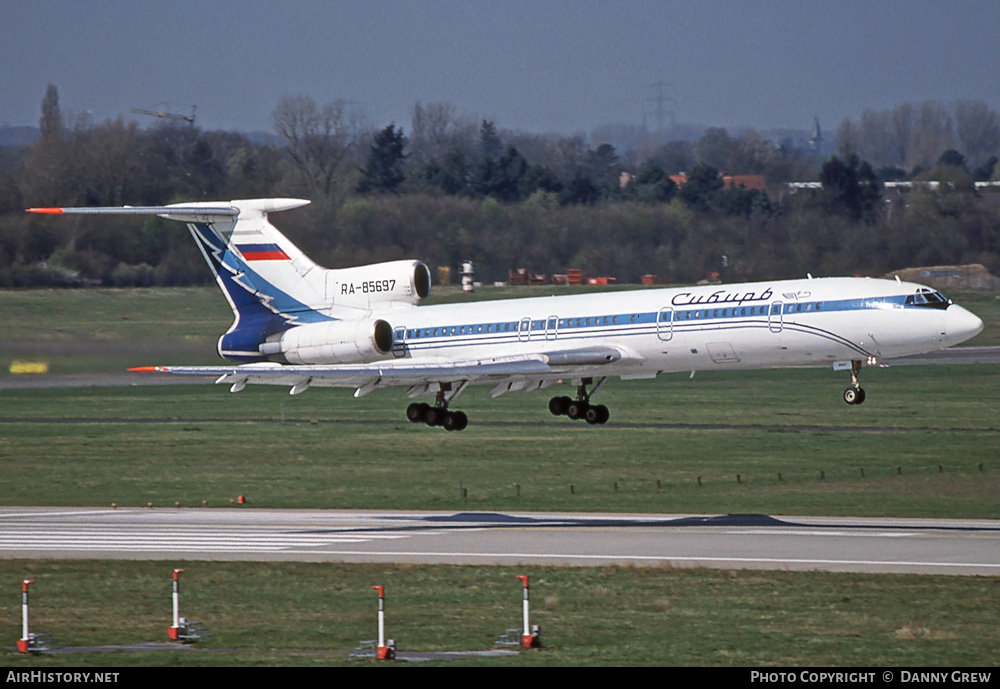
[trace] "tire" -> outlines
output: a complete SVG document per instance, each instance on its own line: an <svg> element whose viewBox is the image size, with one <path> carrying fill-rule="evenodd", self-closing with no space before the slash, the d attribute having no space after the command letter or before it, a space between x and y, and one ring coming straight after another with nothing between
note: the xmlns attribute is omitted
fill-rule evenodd
<svg viewBox="0 0 1000 689"><path fill-rule="evenodd" d="M606 424L610 417L610 413L608 409L605 405L597 405L593 408L597 411L597 423L601 425Z"/></svg>
<svg viewBox="0 0 1000 689"><path fill-rule="evenodd" d="M582 401L572 401L567 408L566 415L573 420L578 420L584 418L589 407L589 403Z"/></svg>
<svg viewBox="0 0 1000 689"><path fill-rule="evenodd" d="M427 425L432 427L436 426L440 426L443 424L446 413L444 409L437 407L433 407L429 406L424 415L424 421Z"/></svg>
<svg viewBox="0 0 1000 689"><path fill-rule="evenodd" d="M557 396L550 399L548 406L550 413L557 416L566 415L569 406L571 402L570 398L563 396Z"/></svg>
<svg viewBox="0 0 1000 689"><path fill-rule="evenodd" d="M862 393L861 393L859 388L850 387L844 391L843 396L844 401L849 405L860 404L859 399L863 399Z"/></svg>
<svg viewBox="0 0 1000 689"><path fill-rule="evenodd" d="M426 413L426 408L429 408L429 405L425 403L411 403L406 410L407 419L411 422L415 423L423 421Z"/></svg>
<svg viewBox="0 0 1000 689"><path fill-rule="evenodd" d="M447 431L460 431L465 429L468 424L468 417L464 412L458 411L452 412L450 411L445 413L441 426Z"/></svg>

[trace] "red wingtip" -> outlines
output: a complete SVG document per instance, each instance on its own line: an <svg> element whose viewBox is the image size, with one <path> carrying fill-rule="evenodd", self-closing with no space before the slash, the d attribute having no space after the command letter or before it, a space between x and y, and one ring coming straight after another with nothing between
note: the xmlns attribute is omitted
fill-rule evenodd
<svg viewBox="0 0 1000 689"><path fill-rule="evenodd" d="M145 366L141 367L137 367L128 369L129 372L162 372L167 370L167 367L157 366Z"/></svg>
<svg viewBox="0 0 1000 689"><path fill-rule="evenodd" d="M28 208L26 212L42 214L60 214L64 213L63 208Z"/></svg>

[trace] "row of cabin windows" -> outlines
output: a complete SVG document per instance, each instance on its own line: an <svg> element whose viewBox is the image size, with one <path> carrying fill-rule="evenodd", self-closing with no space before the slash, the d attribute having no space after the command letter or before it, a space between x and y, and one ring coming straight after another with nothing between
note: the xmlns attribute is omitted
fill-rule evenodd
<svg viewBox="0 0 1000 689"><path fill-rule="evenodd" d="M765 305L753 307L741 307L687 311L677 311L674 318L675 321L720 318L727 318L760 315L768 315L771 306ZM779 312L784 314L821 311L822 306L821 303L785 303ZM665 314L661 313L661 321L670 320Z"/></svg>
<svg viewBox="0 0 1000 689"><path fill-rule="evenodd" d="M512 333L531 331L540 331L546 328L547 320L536 320L528 322L512 322L414 329L406 330L407 339L473 334ZM694 310L673 312L673 320L677 321L767 315L770 307L765 306ZM582 327L591 327L605 325L615 325L625 322L626 316L614 316L560 319L557 324L560 329ZM821 311L821 303L788 303L783 306L782 314ZM660 322L670 322L670 312L660 312L659 318ZM636 323L639 319L639 315L633 314L627 317L630 323Z"/></svg>

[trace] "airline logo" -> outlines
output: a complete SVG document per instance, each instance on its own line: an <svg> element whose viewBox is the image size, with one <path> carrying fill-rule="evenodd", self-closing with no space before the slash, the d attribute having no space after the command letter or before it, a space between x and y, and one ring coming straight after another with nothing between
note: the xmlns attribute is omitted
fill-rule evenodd
<svg viewBox="0 0 1000 689"><path fill-rule="evenodd" d="M266 243L262 244L249 244L237 246L246 261L277 260L286 260L290 257L282 250L278 244L272 243Z"/></svg>

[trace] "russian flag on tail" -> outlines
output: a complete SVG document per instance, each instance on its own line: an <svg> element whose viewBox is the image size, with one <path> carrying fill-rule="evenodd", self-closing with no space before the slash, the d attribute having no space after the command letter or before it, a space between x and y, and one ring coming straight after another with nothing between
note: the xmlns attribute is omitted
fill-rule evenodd
<svg viewBox="0 0 1000 689"><path fill-rule="evenodd" d="M238 248L246 261L275 260L288 260L289 256L275 243L263 243L261 244L253 244L239 245Z"/></svg>

